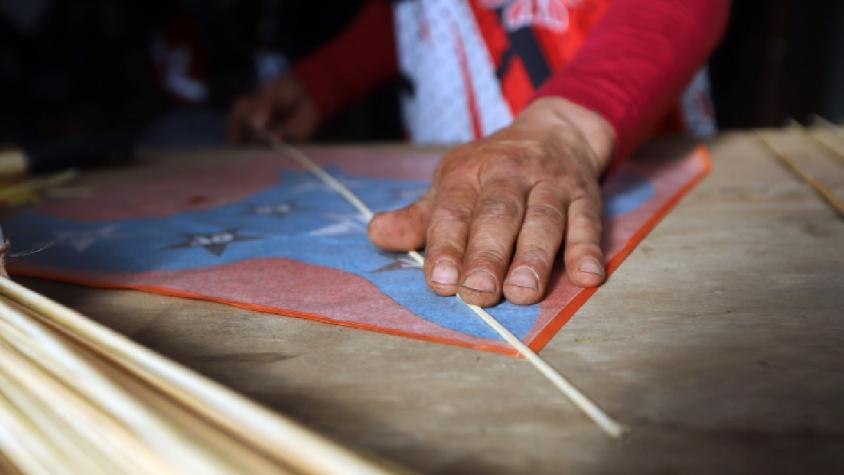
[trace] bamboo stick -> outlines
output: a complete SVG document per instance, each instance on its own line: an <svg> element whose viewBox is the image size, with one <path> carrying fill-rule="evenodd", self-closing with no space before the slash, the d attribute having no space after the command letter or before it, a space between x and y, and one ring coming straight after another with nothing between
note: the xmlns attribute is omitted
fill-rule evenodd
<svg viewBox="0 0 844 475"><path fill-rule="evenodd" d="M844 162L844 153L837 147L808 128L803 126L800 122L794 119L789 119L787 123L792 128L797 128L805 136L829 152L838 159ZM818 115L813 115L813 124L820 124L821 130L828 131L837 135L839 128L837 125Z"/></svg>
<svg viewBox="0 0 844 475"><path fill-rule="evenodd" d="M844 153L838 147L834 145L826 139L822 139L821 136L808 130L804 128L802 129L804 134L813 141L829 152L840 161L844 164Z"/></svg>
<svg viewBox="0 0 844 475"><path fill-rule="evenodd" d="M5 278L0 278L0 294L29 311L40 321L116 367L176 402L184 409L208 422L214 427L283 466L288 466L300 473L317 474L375 474L394 473L399 470L376 465L349 451L334 444L290 421L255 404L203 377L193 373L64 307ZM128 418L124 422L138 423L139 418L167 425L148 411L133 407L127 415L125 408L119 408L99 398L112 410ZM63 353L40 332L4 313L0 306L0 314L14 322L29 335L57 354ZM171 453L153 441L148 441L165 454ZM132 426L142 433L150 433L150 428ZM96 398L100 397L87 390L86 397ZM187 442L174 437L174 443L182 444ZM102 383L101 377L93 376L95 382ZM100 384L103 389L110 391L108 384ZM211 465L199 460L197 466ZM208 456L198 451L196 457ZM211 471L202 473L215 473L213 465ZM154 431L160 433L163 429L159 428ZM164 435L174 436L164 431Z"/></svg>
<svg viewBox="0 0 844 475"><path fill-rule="evenodd" d="M62 185L76 178L77 173L73 168L44 177L33 178L19 183L0 187L0 203L2 203L14 206L38 200L38 191L45 189Z"/></svg>
<svg viewBox="0 0 844 475"><path fill-rule="evenodd" d="M822 182L804 170L791 158L774 147L765 137L761 131L756 130L756 135L762 145L773 155L814 189L818 195L826 201L840 217L844 217L844 202L830 189Z"/></svg>
<svg viewBox="0 0 844 475"><path fill-rule="evenodd" d="M5 360L0 360L0 367L9 373L21 375L15 372L18 366L24 369L21 376L24 380L23 385L33 390L33 398L41 398L47 404L59 411L73 428L75 436L88 440L94 446L109 452L111 457L120 459L115 463L129 462L131 466L138 466L137 470L124 466L124 473L150 473L173 474L177 473L165 463L147 446L141 443L126 427L121 425L117 419L95 403L87 399L77 391L73 380L61 380L59 376L65 373L56 360L34 341L28 339L16 329L4 321L0 321L0 334L8 342L13 342L21 353L27 355L29 361L17 364L9 368ZM47 377L35 378L42 368Z"/></svg>
<svg viewBox="0 0 844 475"><path fill-rule="evenodd" d="M50 475L57 473L56 468L49 465L50 455L43 445L38 439L35 432L26 427L26 418L19 415L19 411L4 397L0 397L0 447L3 451L6 459L15 464L17 469L29 475Z"/></svg>
<svg viewBox="0 0 844 475"><path fill-rule="evenodd" d="M25 175L28 169L26 157L22 149L11 147L13 148L0 148L0 179L13 178Z"/></svg>
<svg viewBox="0 0 844 475"><path fill-rule="evenodd" d="M0 447L0 473L7 475L26 475L18 469L18 467L7 457L3 453Z"/></svg>
<svg viewBox="0 0 844 475"><path fill-rule="evenodd" d="M32 383L44 376L35 372L21 374L18 369L32 369L21 365L20 356L11 351L6 344L0 344L0 363L5 371L0 371L0 385L9 403L15 406L31 425L31 432L39 438L45 446L49 448L53 460L59 462L61 467L68 472L106 475L117 472L119 466L115 464L94 446L87 444L83 437L78 437L63 417L55 411L57 405L49 406L40 396L45 393L33 391L38 385ZM53 398L61 397L61 393L47 393Z"/></svg>
<svg viewBox="0 0 844 475"><path fill-rule="evenodd" d="M191 442L203 448L206 458L216 461L217 468L227 473L289 473L285 468L281 467L218 430L213 426L183 410L180 405L167 399L158 392L144 386L141 382L115 367L97 359L83 347L76 351L79 360L88 364L160 417L177 426L188 429ZM97 401L86 400L83 395L68 393L73 390L68 381L61 381L61 373L56 371L56 361L43 352L43 347L23 340L22 335L15 335L17 329L7 332L4 323L0 323L0 334L18 344L26 345L22 350L31 356L31 366L24 368L21 381L24 386L38 388L34 399L46 394L66 414L86 413L91 418L90 412L99 410L100 406ZM156 453L150 451L147 446L137 443L133 446L109 447L113 457L104 461L103 466L121 460L112 460L120 455L130 455L120 459L128 462L130 466L122 465L118 471L108 469L105 473L136 473L140 474L191 473L175 471L167 464L162 465ZM102 442L107 442L129 433L122 427L114 425L118 421L97 419L95 427L85 427L84 421L73 420L74 426L79 429L75 435L82 437L92 434L101 438ZM44 366L50 374L47 379L33 378L38 372L35 364ZM90 407L80 407L72 403L90 404ZM146 462L143 466L136 469L131 466ZM0 358L0 369L4 368L5 361ZM79 470L74 473L90 473L90 470ZM158 466L150 466L150 462L157 462ZM71 340L66 341L70 344L76 344ZM97 447L104 450L108 447Z"/></svg>
<svg viewBox="0 0 844 475"><path fill-rule="evenodd" d="M34 322L26 318L23 314L12 311L9 306L0 303L0 316L26 334L55 359L62 362L63 370L69 377L74 379L77 390L87 398L106 410L170 463L185 472L216 474L223 474L204 452L201 447L184 434L180 433L171 423L147 408L88 366L63 344Z"/></svg>
<svg viewBox="0 0 844 475"><path fill-rule="evenodd" d="M813 123L821 125L826 128L838 129L839 126L818 114L813 114L812 119Z"/></svg>

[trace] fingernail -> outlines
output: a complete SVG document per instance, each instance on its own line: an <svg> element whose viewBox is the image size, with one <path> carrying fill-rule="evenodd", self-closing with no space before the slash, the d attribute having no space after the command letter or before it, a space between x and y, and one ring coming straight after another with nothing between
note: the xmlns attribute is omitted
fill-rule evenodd
<svg viewBox="0 0 844 475"><path fill-rule="evenodd" d="M510 285L531 289L534 290L538 290L538 276L534 270L528 267L520 267L511 273L507 281Z"/></svg>
<svg viewBox="0 0 844 475"><path fill-rule="evenodd" d="M458 278L458 269L454 264L446 260L444 260L437 263L432 270L431 275L431 280L435 283L442 285L456 285Z"/></svg>
<svg viewBox="0 0 844 475"><path fill-rule="evenodd" d="M478 270L472 273L464 279L462 286L475 291L493 293L497 290L496 280L488 271Z"/></svg>
<svg viewBox="0 0 844 475"><path fill-rule="evenodd" d="M592 258L587 258L582 260L581 261L579 267L578 266L579 271L587 273L594 274L599 276L603 276L603 266L600 265L596 259Z"/></svg>

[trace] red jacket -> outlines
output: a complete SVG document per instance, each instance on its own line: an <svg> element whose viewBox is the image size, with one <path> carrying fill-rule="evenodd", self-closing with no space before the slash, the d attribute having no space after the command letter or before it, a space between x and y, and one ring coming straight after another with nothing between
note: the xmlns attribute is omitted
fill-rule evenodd
<svg viewBox="0 0 844 475"><path fill-rule="evenodd" d="M405 101L405 117L413 137L425 141L462 141L484 135L505 124L534 97L560 96L599 113L617 130L616 158L625 157L636 148L662 118L679 116L675 107L681 99L706 114L706 97L680 96L717 43L724 29L728 13L729 0L398 0L393 7L386 0L370 0L346 30L294 67L294 73L300 78L325 117L401 73L413 81Z"/></svg>

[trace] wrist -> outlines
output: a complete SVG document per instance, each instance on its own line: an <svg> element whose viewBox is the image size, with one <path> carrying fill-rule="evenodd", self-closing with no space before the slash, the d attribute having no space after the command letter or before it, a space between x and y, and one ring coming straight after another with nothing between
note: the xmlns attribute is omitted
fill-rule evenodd
<svg viewBox="0 0 844 475"><path fill-rule="evenodd" d="M530 103L515 119L514 123L543 128L554 134L562 135L576 133L590 148L589 158L598 174L603 173L611 161L617 134L611 124L598 113L560 97L542 97Z"/></svg>

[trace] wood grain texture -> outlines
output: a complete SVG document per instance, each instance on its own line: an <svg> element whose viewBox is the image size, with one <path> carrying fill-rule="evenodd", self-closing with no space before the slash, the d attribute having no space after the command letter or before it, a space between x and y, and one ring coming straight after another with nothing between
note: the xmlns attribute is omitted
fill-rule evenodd
<svg viewBox="0 0 844 475"><path fill-rule="evenodd" d="M816 194L761 148L753 135L727 134L713 143L713 172L655 230L542 352L543 357L573 379L607 410L632 426L634 436L620 443L609 441L572 407L562 402L534 371L514 358L294 319L265 315L216 304L124 291L104 291L30 280L26 283L158 351L335 438L423 472L512 474L674 472L738 473L769 471L780 473L841 472L844 466L844 225ZM844 192L844 176L839 165L794 133L772 133L777 145L804 158L840 197ZM186 157L152 153L152 160ZM219 157L232 151L213 151Z"/></svg>

